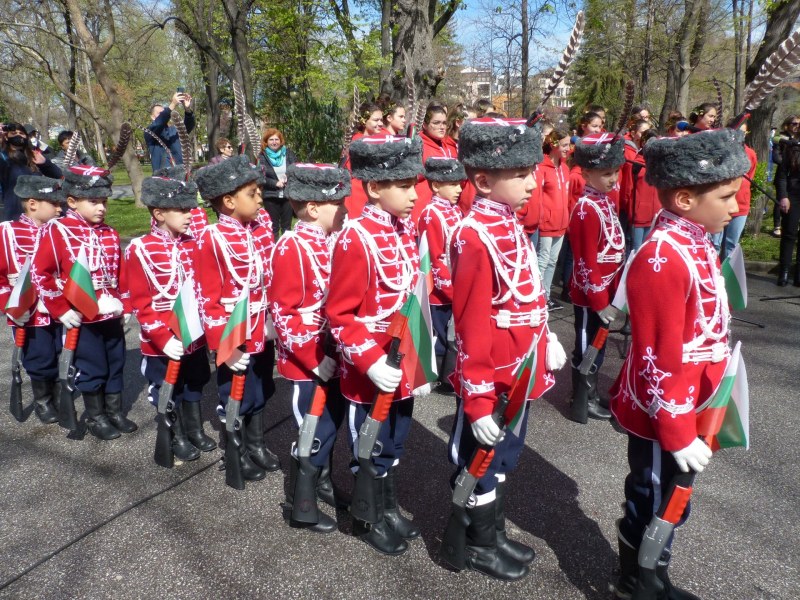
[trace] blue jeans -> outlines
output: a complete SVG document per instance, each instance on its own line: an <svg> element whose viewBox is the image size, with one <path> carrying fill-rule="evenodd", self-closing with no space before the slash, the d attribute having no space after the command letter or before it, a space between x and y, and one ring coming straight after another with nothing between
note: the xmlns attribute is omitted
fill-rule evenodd
<svg viewBox="0 0 800 600"><path fill-rule="evenodd" d="M730 223L725 228L722 234L722 251L720 257L723 261L735 248L738 245L746 223L747 215L739 216L733 217Z"/></svg>
<svg viewBox="0 0 800 600"><path fill-rule="evenodd" d="M633 229L632 246L634 251L639 249L642 244L649 233L652 227L634 227Z"/></svg>
<svg viewBox="0 0 800 600"><path fill-rule="evenodd" d="M541 236L539 240L538 255L538 261L543 287L548 298L550 297L550 290L556 266L563 241L565 236L552 237Z"/></svg>
<svg viewBox="0 0 800 600"><path fill-rule="evenodd" d="M532 243L533 247L538 249L539 240L540 238L538 228L535 232L528 234L529 239Z"/></svg>
<svg viewBox="0 0 800 600"><path fill-rule="evenodd" d="M720 254L721 244L722 246L723 234L725 232L718 232L720 233L710 234L710 239L713 245L718 254Z"/></svg>

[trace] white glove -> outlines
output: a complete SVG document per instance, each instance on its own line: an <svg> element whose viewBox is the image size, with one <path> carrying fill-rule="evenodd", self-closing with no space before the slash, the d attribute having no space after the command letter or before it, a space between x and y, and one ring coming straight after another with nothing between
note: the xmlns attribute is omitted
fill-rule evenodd
<svg viewBox="0 0 800 600"><path fill-rule="evenodd" d="M174 336L172 336L165 344L163 350L164 354L170 359L179 362L184 353L184 348L183 343Z"/></svg>
<svg viewBox="0 0 800 600"><path fill-rule="evenodd" d="M688 472L690 468L694 471L698 473L702 472L712 456L712 451L701 439L695 438L688 446L680 450L672 452L677 464L681 471Z"/></svg>
<svg viewBox="0 0 800 600"><path fill-rule="evenodd" d="M82 316L76 311L72 309L68 309L63 315L58 318L67 330L77 327L80 327L82 322Z"/></svg>
<svg viewBox="0 0 800 600"><path fill-rule="evenodd" d="M319 365L311 371L322 381L327 382L335 373L338 365L337 360L326 355Z"/></svg>
<svg viewBox="0 0 800 600"><path fill-rule="evenodd" d="M238 350L225 364L235 373L240 373L246 371L248 367L250 360L250 354L246 353L242 353L240 354Z"/></svg>
<svg viewBox="0 0 800 600"><path fill-rule="evenodd" d="M132 314L130 313L126 313L122 315L123 325L126 326L127 326L131 318Z"/></svg>
<svg viewBox="0 0 800 600"><path fill-rule="evenodd" d="M19 327L23 327L29 320L31 316L31 311L27 311L17 319L7 314L8 318L16 325Z"/></svg>
<svg viewBox="0 0 800 600"><path fill-rule="evenodd" d="M504 437L504 433L493 419L491 415L487 415L478 419L478 420L471 424L472 431L474 436L479 443L483 445L493 446L501 441Z"/></svg>
<svg viewBox="0 0 800 600"><path fill-rule="evenodd" d="M546 355L545 366L549 371L560 370L566 364L567 358L564 348L560 343L555 333L551 332L547 335Z"/></svg>
<svg viewBox="0 0 800 600"><path fill-rule="evenodd" d="M374 384L382 391L388 393L394 392L400 384L402 376L402 371L386 364L387 357L384 355L373 364L367 371L367 375Z"/></svg>
<svg viewBox="0 0 800 600"><path fill-rule="evenodd" d="M599 318L607 325L611 324L617 317L620 313L620 311L612 305L610 304L607 306L598 313Z"/></svg>

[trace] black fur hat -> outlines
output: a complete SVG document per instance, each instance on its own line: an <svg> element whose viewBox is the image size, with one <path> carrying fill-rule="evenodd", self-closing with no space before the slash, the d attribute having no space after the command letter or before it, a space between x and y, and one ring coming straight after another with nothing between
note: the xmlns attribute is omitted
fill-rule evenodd
<svg viewBox="0 0 800 600"><path fill-rule="evenodd" d="M424 176L428 181L439 182L460 182L467 178L463 165L458 160L444 157L429 157L425 163L425 171Z"/></svg>
<svg viewBox="0 0 800 600"><path fill-rule="evenodd" d="M197 207L197 185L193 182L186 182L182 180L163 177L150 177L143 180L141 201L147 206L153 208L176 209L193 208Z"/></svg>
<svg viewBox="0 0 800 600"><path fill-rule="evenodd" d="M750 163L744 148L744 135L743 131L727 128L702 131L678 138L658 138L650 140L645 146L644 153L646 164L645 178L647 183L659 189L671 189L715 183L739 177L745 174L750 168Z"/></svg>
<svg viewBox="0 0 800 600"><path fill-rule="evenodd" d="M395 181L414 178L423 173L422 156L422 143L419 137L412 139L405 137L386 135L364 136L351 144L349 151L352 172L352 176L365 182L372 181Z"/></svg>
<svg viewBox="0 0 800 600"><path fill-rule="evenodd" d="M261 182L262 176L260 169L256 166L251 164L246 156L240 155L225 160L216 164L205 167L196 172L195 179L200 192L203 198L209 201L234 192L238 189L254 181Z"/></svg>
<svg viewBox="0 0 800 600"><path fill-rule="evenodd" d="M459 131L459 159L466 168L498 170L532 167L543 160L541 132L541 125L537 123L528 128L525 119L506 119L486 117L467 121Z"/></svg>
<svg viewBox="0 0 800 600"><path fill-rule="evenodd" d="M98 167L76 165L71 167L64 172L64 180L62 188L65 195L78 199L110 198L112 192L111 188L113 179L109 171Z"/></svg>
<svg viewBox="0 0 800 600"><path fill-rule="evenodd" d="M576 141L574 153L574 162L583 169L616 169L624 165L624 137L605 132L587 135Z"/></svg>
<svg viewBox="0 0 800 600"><path fill-rule="evenodd" d="M295 163L287 168L287 183L285 189L285 194L288 199L301 202L307 202L311 201L322 202L343 201L351 192L350 174L347 170L328 164Z"/></svg>
<svg viewBox="0 0 800 600"><path fill-rule="evenodd" d="M58 179L54 179L39 175L22 175L17 178L13 193L21 199L30 199L43 200L51 202L63 202L66 198L62 188L62 180Z"/></svg>

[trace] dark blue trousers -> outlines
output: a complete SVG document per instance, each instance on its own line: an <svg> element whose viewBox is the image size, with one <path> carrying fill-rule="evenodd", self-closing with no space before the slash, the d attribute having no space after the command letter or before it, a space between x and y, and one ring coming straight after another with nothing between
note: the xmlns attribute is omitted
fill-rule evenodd
<svg viewBox="0 0 800 600"><path fill-rule="evenodd" d="M625 514L619 525L619 532L629 544L638 549L648 525L661 504L663 496L668 492L672 479L680 471L671 453L662 449L658 443L628 433L628 460L630 471L625 481ZM689 503L678 525L683 524L690 514L691 504ZM671 539L667 547L671 546Z"/></svg>
<svg viewBox="0 0 800 600"><path fill-rule="evenodd" d="M495 446L495 453L492 461L484 476L478 481L474 494L481 495L494 491L498 483L497 474L508 474L516 468L524 446L528 423L529 403L526 403L522 417L519 435L515 435L507 428L503 440ZM456 477L461 470L471 459L476 449L479 445L473 434L472 429L463 411L463 404L461 398L457 397L457 409L449 444L450 452L450 462L458 466L451 480L453 485Z"/></svg>
<svg viewBox="0 0 800 600"><path fill-rule="evenodd" d="M94 392L103 388L106 393L121 393L123 386L123 373L126 350L122 318L114 318L94 323L81 324L79 338L74 357L74 364L77 370L76 383L77 389L82 392Z"/></svg>
<svg viewBox="0 0 800 600"><path fill-rule="evenodd" d="M382 446L379 456L373 456L373 460L379 476L382 476L404 456L404 446L411 427L414 402L413 398L393 402L386 421L381 428L378 439ZM372 405L350 402L349 413L350 441L354 456L352 468L356 472L358 463L356 444L358 433L368 414Z"/></svg>
<svg viewBox="0 0 800 600"><path fill-rule="evenodd" d="M316 453L311 454L310 461L316 467L321 467L327 464L330 455L335 443L337 432L344 419L346 408L346 402L340 392L339 379L335 378L326 382L327 394L325 408L318 421L315 437L319 442L319 447ZM314 381L294 381L292 403L295 420L299 430L304 417L311 406L316 385Z"/></svg>
<svg viewBox="0 0 800 600"><path fill-rule="evenodd" d="M435 345L435 356L442 357L446 354L447 348L447 338L448 324L452 315L452 305L430 305L433 328L436 336Z"/></svg>
<svg viewBox="0 0 800 600"><path fill-rule="evenodd" d="M58 361L62 346L62 325L57 320L46 327L27 327L25 343L22 349L22 366L32 381L54 381L58 379ZM16 331L16 327L12 327L12 340Z"/></svg>
<svg viewBox="0 0 800 600"><path fill-rule="evenodd" d="M580 364L587 347L591 344L594 339L595 335L602 325L602 321L597 313L588 308L573 305L574 315L575 344L572 356L572 364L576 369ZM595 364L597 370L603 365L605 350L605 344L600 351L596 359Z"/></svg>
<svg viewBox="0 0 800 600"><path fill-rule="evenodd" d="M274 342L268 342L264 352L250 355L250 362L245 373L245 389L240 408L240 415L249 415L257 413L263 410L267 399L274 395L275 389L273 377L274 355ZM224 364L217 368L217 380L220 404L226 406L230 392L233 372Z"/></svg>
<svg viewBox="0 0 800 600"><path fill-rule="evenodd" d="M203 347L181 357L181 366L179 375L174 388L173 401L176 405L182 402L201 402L204 387L210 380L210 368L206 348ZM157 407L159 392L166 376L169 359L165 356L143 356L141 371L143 376L149 381L148 398L152 405Z"/></svg>

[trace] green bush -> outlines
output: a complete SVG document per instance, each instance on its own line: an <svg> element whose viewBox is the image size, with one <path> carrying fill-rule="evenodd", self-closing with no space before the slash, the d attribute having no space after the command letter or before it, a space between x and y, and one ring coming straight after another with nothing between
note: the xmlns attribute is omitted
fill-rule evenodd
<svg viewBox="0 0 800 600"><path fill-rule="evenodd" d="M345 119L335 98L329 102L323 102L308 94L302 94L296 98L279 105L274 114L274 125L284 133L287 147L291 148L301 161L337 163L340 158Z"/></svg>

